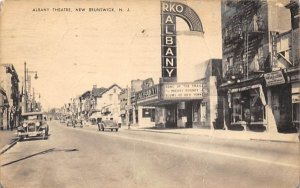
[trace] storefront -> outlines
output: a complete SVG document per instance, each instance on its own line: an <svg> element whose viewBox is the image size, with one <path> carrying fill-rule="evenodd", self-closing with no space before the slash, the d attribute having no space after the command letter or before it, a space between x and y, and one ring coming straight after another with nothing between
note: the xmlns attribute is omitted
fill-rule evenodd
<svg viewBox="0 0 300 188"><path fill-rule="evenodd" d="M228 129L237 130L263 131L278 132L295 132L295 126L299 125L300 86L299 82L293 81L292 77L287 74L285 70L278 70L262 74L254 78L252 78L242 82L237 82L229 84L223 84L221 88L225 91L226 94L223 101L224 109L224 121Z"/></svg>
<svg viewBox="0 0 300 188"><path fill-rule="evenodd" d="M2 130L6 127L4 127L5 125L8 130L9 118L9 105L8 100L6 94L6 93L2 87L0 87L0 130Z"/></svg>
<svg viewBox="0 0 300 188"><path fill-rule="evenodd" d="M299 69L295 69L297 70L293 70L287 71L288 76L289 74L289 79L291 83L291 92L292 110L292 127L299 130L300 122L300 78Z"/></svg>
<svg viewBox="0 0 300 188"><path fill-rule="evenodd" d="M266 129L267 127L266 110L265 105L266 107L266 99L261 84L257 84L255 85L247 86L238 88L230 89L228 91L228 100L230 116L230 128L236 129L243 128L244 130L248 129L259 129L257 128Z"/></svg>
<svg viewBox="0 0 300 188"><path fill-rule="evenodd" d="M204 80L193 82L172 82L162 83L143 90L137 93L137 105L150 106L155 107L155 124L157 127L172 128L201 128L205 127L209 128L213 126L213 122L216 119L208 118L213 116L209 115L217 110L215 109L210 110L209 105L211 103L209 95L207 93L207 86L206 79L202 79ZM212 105L213 109L218 105Z"/></svg>
<svg viewBox="0 0 300 188"><path fill-rule="evenodd" d="M300 120L300 83L294 83L296 84L292 84L292 104L293 114L293 118L292 118L294 126L299 128Z"/></svg>

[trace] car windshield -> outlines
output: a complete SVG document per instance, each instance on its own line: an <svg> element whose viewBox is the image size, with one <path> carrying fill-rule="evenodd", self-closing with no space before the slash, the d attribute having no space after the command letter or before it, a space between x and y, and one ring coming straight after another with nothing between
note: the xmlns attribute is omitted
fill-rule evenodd
<svg viewBox="0 0 300 188"><path fill-rule="evenodd" d="M107 125L115 125L115 122L111 120L108 120L103 122Z"/></svg>

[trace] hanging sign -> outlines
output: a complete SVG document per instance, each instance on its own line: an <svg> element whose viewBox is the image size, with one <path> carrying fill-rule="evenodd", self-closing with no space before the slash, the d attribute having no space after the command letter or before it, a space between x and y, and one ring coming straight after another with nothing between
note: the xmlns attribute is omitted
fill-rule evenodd
<svg viewBox="0 0 300 188"><path fill-rule="evenodd" d="M264 76L266 83L267 86L272 86L282 84L286 83L285 82L285 80L281 71L274 71L276 72L272 72L264 74Z"/></svg>

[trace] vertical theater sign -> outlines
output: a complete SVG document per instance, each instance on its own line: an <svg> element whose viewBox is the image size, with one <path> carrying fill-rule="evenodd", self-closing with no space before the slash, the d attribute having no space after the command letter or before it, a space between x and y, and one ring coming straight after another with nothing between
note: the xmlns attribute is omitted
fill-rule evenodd
<svg viewBox="0 0 300 188"><path fill-rule="evenodd" d="M161 1L161 68L162 74L161 82L158 84L142 90L136 93L138 105L155 107L155 126L174 128L175 127L194 127L211 125L214 119L207 109L211 106L218 106L212 103L204 93L206 86L206 78L190 82L180 82L177 78L177 57L176 24L176 19L183 19L189 28L189 32L203 33L203 29L201 21L195 11L185 4L174 1Z"/></svg>
<svg viewBox="0 0 300 188"><path fill-rule="evenodd" d="M162 1L161 4L161 49L162 77L164 82L177 82L177 58L176 35L176 18L179 17L183 19L189 25L190 31L194 31L203 33L203 30L201 22L198 16L193 9L184 4L177 2L166 1Z"/></svg>

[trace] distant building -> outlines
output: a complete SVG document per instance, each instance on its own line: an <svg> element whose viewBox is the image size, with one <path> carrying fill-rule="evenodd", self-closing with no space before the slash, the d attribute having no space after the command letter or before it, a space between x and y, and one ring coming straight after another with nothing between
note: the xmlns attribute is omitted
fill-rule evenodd
<svg viewBox="0 0 300 188"><path fill-rule="evenodd" d="M107 88L97 88L99 89L94 88L94 94L92 91L92 95L94 100L94 105L93 112L99 113L99 117L98 115L97 118L101 118L102 120L107 119L111 119L116 120L120 119L120 108L119 99L118 97L121 91L121 87L116 84L114 84Z"/></svg>

